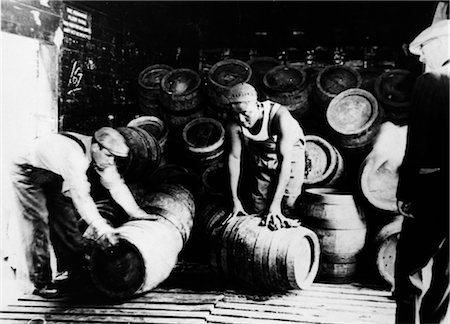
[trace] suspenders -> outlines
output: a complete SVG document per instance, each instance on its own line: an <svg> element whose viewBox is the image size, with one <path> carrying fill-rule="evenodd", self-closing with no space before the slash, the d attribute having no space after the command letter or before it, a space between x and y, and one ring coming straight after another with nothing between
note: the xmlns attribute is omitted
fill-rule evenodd
<svg viewBox="0 0 450 324"><path fill-rule="evenodd" d="M84 153L86 153L86 148L84 144L80 139L73 135L67 132L60 132L57 134L64 136L73 140L78 143L81 147Z"/></svg>

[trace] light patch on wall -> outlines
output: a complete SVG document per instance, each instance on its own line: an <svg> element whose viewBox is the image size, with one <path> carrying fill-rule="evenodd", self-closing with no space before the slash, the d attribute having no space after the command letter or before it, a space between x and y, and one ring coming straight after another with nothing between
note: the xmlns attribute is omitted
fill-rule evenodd
<svg viewBox="0 0 450 324"><path fill-rule="evenodd" d="M55 30L55 35L53 41L55 45L56 45L59 50L60 48L63 43L64 34L61 28L62 27L58 27L56 31Z"/></svg>
<svg viewBox="0 0 450 324"><path fill-rule="evenodd" d="M33 16L35 23L39 26L41 26L40 13L38 11L32 10L31 13Z"/></svg>
<svg viewBox="0 0 450 324"><path fill-rule="evenodd" d="M40 0L40 4L43 6L50 7L49 2L49 0Z"/></svg>

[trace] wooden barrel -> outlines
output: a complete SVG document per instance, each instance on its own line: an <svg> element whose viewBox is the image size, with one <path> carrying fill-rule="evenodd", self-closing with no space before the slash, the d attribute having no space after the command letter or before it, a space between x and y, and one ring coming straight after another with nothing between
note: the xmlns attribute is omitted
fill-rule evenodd
<svg viewBox="0 0 450 324"><path fill-rule="evenodd" d="M187 153L187 157L200 168L205 168L220 161L224 158L224 144L225 130L220 122L212 118L202 117L190 121L184 128L182 135L183 140Z"/></svg>
<svg viewBox="0 0 450 324"><path fill-rule="evenodd" d="M360 88L364 90L369 91L371 94L376 95L375 92L375 83L378 77L384 72L383 69L377 68L362 68L358 69L359 74L360 72L362 82Z"/></svg>
<svg viewBox="0 0 450 324"><path fill-rule="evenodd" d="M170 184L181 185L189 190L193 193L198 193L201 189L202 185L200 176L195 173L190 171L181 165L171 163L169 164L160 165L160 166L146 177L144 181L148 189L153 188L161 185L162 184Z"/></svg>
<svg viewBox="0 0 450 324"><path fill-rule="evenodd" d="M202 179L203 189L204 195L211 196L225 196L227 192L227 189L229 185L228 176L228 170L224 163L215 163L206 168L202 175Z"/></svg>
<svg viewBox="0 0 450 324"><path fill-rule="evenodd" d="M150 195L145 206L149 213L149 220L132 220L115 229L119 237L119 244L104 250L97 246L92 252L91 259L90 273L94 285L100 293L110 298L123 300L154 288L167 278L175 265L179 254L191 230L194 211L194 204L192 196L183 187L177 186L161 187L161 191Z"/></svg>
<svg viewBox="0 0 450 324"><path fill-rule="evenodd" d="M306 190L302 199L302 203L305 214L303 220L304 224L313 230L317 235L320 242L322 255L319 270L319 277L322 281L340 283L351 282L355 274L359 254L365 246L367 228L362 211L355 202L352 194L335 189L329 188L311 188Z"/></svg>
<svg viewBox="0 0 450 324"><path fill-rule="evenodd" d="M380 278L383 279L386 284L390 286L394 286L395 280L395 265L397 246L402 227L403 217L404 216L398 215L380 229L377 233L372 242L371 247L373 258L377 272Z"/></svg>
<svg viewBox="0 0 450 324"><path fill-rule="evenodd" d="M160 64L156 64L148 67L141 71L138 77L138 83L139 87L138 95L139 93L138 100L139 106L142 112L148 115L160 116L161 112L160 111L160 85L162 78L170 71L174 69L168 65Z"/></svg>
<svg viewBox="0 0 450 324"><path fill-rule="evenodd" d="M315 95L316 103L325 110L332 99L345 90L353 88L359 88L362 82L361 76L358 71L348 66L332 65L325 68L318 73L316 80Z"/></svg>
<svg viewBox="0 0 450 324"><path fill-rule="evenodd" d="M304 180L305 187L318 186L331 186L336 184L340 180L344 173L344 161L339 151L332 145L322 137L315 135L306 135L305 138L306 142L305 147L305 182Z"/></svg>
<svg viewBox="0 0 450 324"><path fill-rule="evenodd" d="M286 106L291 113L297 120L301 120L301 118L309 108L309 94L307 84L307 78L306 74L303 70L287 65L280 65L268 71L263 77L264 91L269 99L282 105Z"/></svg>
<svg viewBox="0 0 450 324"><path fill-rule="evenodd" d="M161 119L156 116L141 116L130 121L127 125L127 127L138 127L143 130L150 134L157 139L160 149L160 165L165 164L166 162L166 147L169 134L169 131L165 124Z"/></svg>
<svg viewBox="0 0 450 324"><path fill-rule="evenodd" d="M207 90L210 107L215 113L215 117L220 120L226 118L228 109L228 101L225 97L231 87L239 83L246 82L250 80L252 73L250 66L246 63L240 60L234 59L227 59L218 62L212 66L208 73L207 82Z"/></svg>
<svg viewBox="0 0 450 324"><path fill-rule="evenodd" d="M380 127L381 117L377 101L374 96L367 91L360 89L349 89L342 92L333 99L326 110L326 121L335 139L336 144L345 149L356 151L362 151L370 148Z"/></svg>
<svg viewBox="0 0 450 324"><path fill-rule="evenodd" d="M378 76L375 82L375 95L386 113L387 119L397 123L406 123L408 118L411 104L411 98L413 87L416 79L410 71L401 69L393 69L385 72Z"/></svg>
<svg viewBox="0 0 450 324"><path fill-rule="evenodd" d="M360 168L360 188L363 195L371 205L385 212L397 212L397 202L396 195L398 184L398 170L391 167L390 164L385 161L384 162L375 166L376 158L369 154L364 160Z"/></svg>
<svg viewBox="0 0 450 324"><path fill-rule="evenodd" d="M263 80L264 76L268 71L282 63L280 61L272 57L255 57L246 62L251 67L251 78L248 82L253 85L257 91L259 101L263 101L266 100L266 95L263 90L264 86Z"/></svg>
<svg viewBox="0 0 450 324"><path fill-rule="evenodd" d="M130 150L127 158L122 159L118 159L117 163L119 172L129 179L137 179L147 172L157 168L160 162L160 147L156 138L151 134L137 127L118 127L117 129L125 139L126 143Z"/></svg>
<svg viewBox="0 0 450 324"><path fill-rule="evenodd" d="M200 87L201 85L201 79L198 73L190 69L174 69L166 74L161 81L161 100L166 123L172 127L177 128L181 128L192 119L203 115L202 104L203 99Z"/></svg>
<svg viewBox="0 0 450 324"><path fill-rule="evenodd" d="M297 289L305 289L310 286L317 274L320 250L317 236L310 230L304 227L292 228L286 228L271 232L267 227L259 226L261 218L253 216L231 218L229 222L217 221L213 224L219 227L213 228L212 235L211 253L212 259L211 264L225 276L245 286L255 290L278 291ZM224 209L218 209L214 211L220 215L224 215ZM214 215L211 219L217 219Z"/></svg>

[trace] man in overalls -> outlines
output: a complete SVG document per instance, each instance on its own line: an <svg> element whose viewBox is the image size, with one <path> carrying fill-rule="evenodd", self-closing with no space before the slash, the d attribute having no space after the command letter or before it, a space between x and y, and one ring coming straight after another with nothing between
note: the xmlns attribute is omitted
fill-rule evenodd
<svg viewBox="0 0 450 324"><path fill-rule="evenodd" d="M68 271L68 279L64 287L69 287L67 283L80 277L85 261L82 245L82 236L78 227L80 216L91 228L93 237L103 246L113 245L118 241L114 230L100 214L90 193L90 184L86 173L92 163L101 183L109 192L111 197L125 210L130 217L145 217L146 213L139 207L117 170L115 157L127 157L129 149L122 135L113 128L103 127L96 131L93 137L74 133L51 134L33 140L20 156L15 163L12 176L13 183L22 212L19 222L24 246L29 279L34 285L36 294L47 297L59 296L62 286L58 286L53 283L50 265L49 240L52 242L57 261L58 272ZM75 281L71 287L78 285Z"/></svg>
<svg viewBox="0 0 450 324"><path fill-rule="evenodd" d="M397 191L398 207L400 213L405 216L399 241L397 246L395 292L397 303L396 323L443 323L448 309L450 288L449 281L449 88L450 66L449 40L450 20L443 20L432 25L417 36L409 47L411 53L420 56L419 60L425 64L426 72L417 79L412 95L411 112L408 128L406 151L399 173L399 182ZM427 283L426 277L431 277L431 283Z"/></svg>
<svg viewBox="0 0 450 324"><path fill-rule="evenodd" d="M304 179L305 157L305 140L303 131L299 124L285 107L270 101L258 102L256 89L248 83L240 83L231 88L227 96L230 106L230 121L227 126L227 135L230 148L228 159L230 185L232 201L232 211L230 217L234 217L241 213L247 215L240 197L249 193L249 203L247 207L250 213L260 213L262 218L262 224L273 230L283 227L296 226L296 222L283 215L294 217L294 205L301 192ZM241 178L248 178L249 191L237 192Z"/></svg>

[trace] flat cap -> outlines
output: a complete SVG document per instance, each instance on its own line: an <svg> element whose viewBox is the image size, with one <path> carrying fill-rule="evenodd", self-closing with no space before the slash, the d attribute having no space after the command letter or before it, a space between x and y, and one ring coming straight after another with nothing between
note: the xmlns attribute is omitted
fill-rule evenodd
<svg viewBox="0 0 450 324"><path fill-rule="evenodd" d="M251 85L247 83L239 83L230 88L229 90L226 96L226 97L230 103L236 102L251 101L256 101L257 99L257 93L254 87Z"/></svg>
<svg viewBox="0 0 450 324"><path fill-rule="evenodd" d="M450 27L450 20L446 19L444 20L440 20L424 30L411 42L409 46L409 50L412 54L416 55L420 55L421 45L432 39L437 38L443 36L448 36Z"/></svg>
<svg viewBox="0 0 450 324"><path fill-rule="evenodd" d="M120 157L127 157L128 155L129 149L123 136L116 130L110 127L103 127L99 129L94 133L94 138L98 143L109 151L114 155Z"/></svg>

